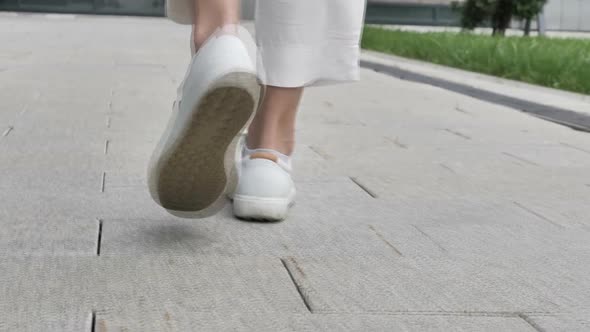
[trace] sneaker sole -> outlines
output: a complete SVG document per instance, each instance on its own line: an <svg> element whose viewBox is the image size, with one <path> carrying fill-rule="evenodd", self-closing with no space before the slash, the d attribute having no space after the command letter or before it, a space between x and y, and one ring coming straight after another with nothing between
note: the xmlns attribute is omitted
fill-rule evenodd
<svg viewBox="0 0 590 332"><path fill-rule="evenodd" d="M233 151L227 151L235 147L237 136L252 117L258 100L251 92L253 85L258 86L256 75L236 72L224 76L216 81L193 109L189 122L168 150L162 152L150 177L150 189L155 200L173 215L191 218L208 216L217 212L221 209L226 188L228 184L228 171L225 155L233 156Z"/></svg>
<svg viewBox="0 0 590 332"><path fill-rule="evenodd" d="M253 221L272 222L282 221L287 218L289 210L294 204L293 193L292 197L283 199L271 198L263 198L250 196L236 195L233 198L233 212L236 217L243 220Z"/></svg>

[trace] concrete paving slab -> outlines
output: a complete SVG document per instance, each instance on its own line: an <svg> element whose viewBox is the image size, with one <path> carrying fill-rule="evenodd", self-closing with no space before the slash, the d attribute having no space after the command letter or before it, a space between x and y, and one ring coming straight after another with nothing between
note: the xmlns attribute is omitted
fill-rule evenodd
<svg viewBox="0 0 590 332"><path fill-rule="evenodd" d="M377 210L379 215L388 217L383 219L383 222L405 222L417 225L443 225L447 226L468 225L489 225L508 226L513 225L531 227L546 227L555 231L566 230L588 230L588 221L583 214L586 210L578 205L584 198L580 197L569 203L538 203L524 199L516 201L499 197L482 200L473 196L478 194L470 194L450 196L442 194L438 196L432 196L422 198L418 195L411 197L403 197L399 195L395 197L386 197L377 199L379 207ZM549 199L546 197L539 200Z"/></svg>
<svg viewBox="0 0 590 332"><path fill-rule="evenodd" d="M0 294L0 330L91 330L112 329L167 330L229 330L244 327L260 330L516 330L585 330L588 305L588 196L589 190L590 136L512 109L441 89L363 70L360 83L308 89L304 95L297 132L298 147L294 160L298 199L288 221L270 224L240 222L232 217L229 202L219 215L201 220L186 221L169 215L152 201L145 184L146 164L164 126L189 57L187 46L190 27L152 18L16 15L0 19L0 36L7 51L0 55L0 129L13 128L0 138L0 220L4 222L0 237L0 249L5 248L0 267ZM586 101L574 100L561 104L574 105Z"/></svg>
<svg viewBox="0 0 590 332"><path fill-rule="evenodd" d="M137 186L142 186L147 175L147 165L159 138L159 133L145 133L132 135L127 132L109 132L105 137L103 144L103 152L106 151L104 158L105 171L113 176L108 182L114 182L120 185L124 183L133 184ZM294 171L293 172L293 178L295 182L334 182L336 178L340 178L347 174L340 174L333 169L326 160L310 147L302 144L298 146L293 158Z"/></svg>
<svg viewBox="0 0 590 332"><path fill-rule="evenodd" d="M113 257L101 257L100 267L108 273L101 273L97 289L102 294L97 296L103 304L101 308L103 312L115 312L124 311L130 308L149 309L167 308L174 310L196 312L212 312L235 311L238 307L240 312L272 312L301 313L307 311L280 259L241 258L233 259L212 259L205 257L186 257L164 257L160 259L149 257L140 258L134 257L121 258Z"/></svg>
<svg viewBox="0 0 590 332"><path fill-rule="evenodd" d="M60 136L81 141L86 141L100 135L104 130L104 118L101 114L106 108L106 101L98 103L74 102L69 102L65 101L46 103L32 103L16 118L11 123L15 128L15 134L17 131L22 134L24 140L44 138L48 136L58 137ZM69 109L69 111L63 111L63 109Z"/></svg>
<svg viewBox="0 0 590 332"><path fill-rule="evenodd" d="M586 191L584 184L584 176L576 179L576 175L582 172L575 172L571 175L566 173L562 177L559 173L546 176L546 182L533 186L526 182L535 176L523 176L523 179L518 179L501 172L508 172L515 167L507 167L506 162L511 163L513 158L507 156L501 169L475 169L476 174L472 174L474 170L470 168L471 164L455 161L443 160L433 165L418 166L416 170L408 170L406 162L398 164L398 168L392 165L390 175L380 174L385 173L386 169L381 169L377 175L368 175L364 172L352 173L372 189L383 197L393 197L397 196L410 197L417 195L429 196L446 195L450 198L471 193L481 194L481 199L491 199L495 197L502 197L515 200L532 196L539 195L544 198L567 195L574 196L578 194L584 195ZM535 167L527 165L523 162L522 168L513 174L525 173L529 169ZM537 172L533 169L532 174L546 174L549 172ZM417 174L408 177L409 172ZM466 169L467 174L460 174ZM504 192L499 194L498 190ZM520 163L517 159L515 163Z"/></svg>
<svg viewBox="0 0 590 332"><path fill-rule="evenodd" d="M75 309L85 314L91 314L93 297L90 292L97 291L95 279L101 272L100 268L93 263L97 261L96 257L81 256L75 257L58 257L8 256L0 259L0 280L3 286L0 290L0 317L6 317L12 320L19 313L24 314L31 313L29 320L34 321L37 315L41 316L52 313L64 313L63 317L55 317L56 322L65 317L65 314Z"/></svg>
<svg viewBox="0 0 590 332"><path fill-rule="evenodd" d="M5 220L52 220L75 219L92 219L100 217L106 206L102 204L100 193L100 174L96 175L96 193L86 192L79 192L67 190L49 190L42 188L31 188L19 187L12 190L1 190L0 193L0 219Z"/></svg>
<svg viewBox="0 0 590 332"><path fill-rule="evenodd" d="M100 151L101 146L94 143L85 143L81 141L74 143L69 139L47 137L43 140L27 139L15 128L15 133L4 142L5 146L8 150L0 158L0 187L4 189L17 192L23 189L32 190L36 189L47 192L68 191L72 193L77 191L84 192L93 192L98 190L103 160L103 156Z"/></svg>
<svg viewBox="0 0 590 332"><path fill-rule="evenodd" d="M542 194L536 196L532 195L518 199L518 203L531 213L537 215L540 219L549 220L557 224L567 227L590 229L590 220L588 219L587 196L586 192L590 187L589 185L582 182L580 186L583 190L579 192L568 192L564 191L558 192L559 196L548 197Z"/></svg>
<svg viewBox="0 0 590 332"><path fill-rule="evenodd" d="M196 313L180 312L163 312L159 315L153 315L145 316L140 314L132 315L119 314L97 315L97 326L102 326L106 330L124 330L122 329L150 331L225 331L246 330L269 331L357 331L361 330L380 331L441 331L496 331L500 329L504 331L536 331L519 317L487 317L415 315L347 315L343 314L323 315L276 315L268 316L218 313L205 315Z"/></svg>
<svg viewBox="0 0 590 332"><path fill-rule="evenodd" d="M0 262L0 279L3 285L0 301L0 316L17 312L66 312L72 308L79 308L89 312L115 313L135 310L156 311L163 309L193 312L218 312L237 311L247 313L303 313L307 310L281 261L277 259L247 258L233 259L213 259L176 256L159 258L155 257L92 257L61 258L7 257Z"/></svg>
<svg viewBox="0 0 590 332"><path fill-rule="evenodd" d="M556 331L586 331L590 329L589 312L584 313L564 315L527 315L526 317L529 322L535 326L538 330L551 332Z"/></svg>
<svg viewBox="0 0 590 332"><path fill-rule="evenodd" d="M88 219L84 220L23 220L3 218L0 233L0 251L3 256L96 256L98 244L99 224L97 220Z"/></svg>
<svg viewBox="0 0 590 332"><path fill-rule="evenodd" d="M29 89L20 89L13 86L10 81L0 78L0 84L5 87L0 93L0 99L4 101L0 106L0 123L8 125L13 124L20 114L26 110L31 101L35 98L37 94ZM4 76L5 71L2 71L2 75L0 77Z"/></svg>
<svg viewBox="0 0 590 332"><path fill-rule="evenodd" d="M358 227L359 219L354 223L344 222L342 217L320 214L313 217L295 217L287 222L268 225L239 221L233 218L230 210L226 209L217 216L203 220L190 221L162 220L103 220L101 254L111 256L128 255L132 256L151 255L175 256L176 255L236 257L241 256L262 256L283 257L295 255L303 256L330 255L359 256L379 254L397 256L397 249L383 239L368 225L364 227Z"/></svg>
<svg viewBox="0 0 590 332"><path fill-rule="evenodd" d="M98 218L105 219L130 218L131 219L148 219L165 220L178 219L168 213L154 202L147 190L147 184L144 184L140 187L122 187L109 189L103 186L105 192L100 192L102 187L96 187L100 195L97 199L95 209ZM105 183L108 181L109 175L107 172L105 175ZM96 179L100 182L100 176Z"/></svg>
<svg viewBox="0 0 590 332"><path fill-rule="evenodd" d="M26 332L45 331L52 332L75 331L91 331L93 323L91 311L82 310L78 307L74 307L61 310L36 311L33 309L26 309L19 311L6 311L2 312L2 317L0 317L0 331L22 331Z"/></svg>
<svg viewBox="0 0 590 332"><path fill-rule="evenodd" d="M492 256L511 255L516 252L534 254L541 256L545 253L552 254L567 254L590 250L590 244L586 241L590 235L585 229L559 229L550 224L544 224L525 222L516 223L504 226L494 225L460 224L450 225L425 225L415 226L426 236L442 248L450 255L468 252L484 256ZM531 214L530 218L535 218Z"/></svg>
<svg viewBox="0 0 590 332"><path fill-rule="evenodd" d="M362 207L373 206L377 204L372 197L363 190L349 178L343 177L322 178L323 181L298 182L298 192L300 198L294 208L294 214L298 214L302 219L311 218L315 220L321 218L345 218L351 222L356 218L362 218L365 214ZM118 219L122 218L131 219L167 219L171 218L163 209L155 204L149 195L144 177L136 175L132 176L106 173L103 197L100 203L102 213L101 218L108 219Z"/></svg>
<svg viewBox="0 0 590 332"><path fill-rule="evenodd" d="M437 314L450 312L494 313L541 313L560 312L578 306L585 301L586 291L585 268L578 265L589 257L583 251L560 260L559 255L548 256L534 255L518 257L504 255L493 258L465 254L459 258L435 259L421 257L417 259L368 257L361 259L342 259L333 257L328 259L292 257L285 262L313 313L344 313L427 312ZM563 272L571 269L570 278L563 280Z"/></svg>

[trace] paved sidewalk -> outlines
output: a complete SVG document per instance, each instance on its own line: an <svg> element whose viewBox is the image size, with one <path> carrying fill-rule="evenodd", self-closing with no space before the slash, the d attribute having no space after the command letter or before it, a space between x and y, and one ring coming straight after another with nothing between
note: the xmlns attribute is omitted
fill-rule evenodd
<svg viewBox="0 0 590 332"><path fill-rule="evenodd" d="M269 224L240 222L232 218L229 208L207 220L186 221L169 216L151 201L145 183L146 163L165 122L188 58L187 29L160 19L140 18L25 15L0 14L0 268L0 331L214 331L237 330L270 331L387 331L400 330L423 331L590 331L590 135L499 106L429 86L407 82L364 69L361 83L307 90L300 116L295 173L300 198L286 222Z"/></svg>

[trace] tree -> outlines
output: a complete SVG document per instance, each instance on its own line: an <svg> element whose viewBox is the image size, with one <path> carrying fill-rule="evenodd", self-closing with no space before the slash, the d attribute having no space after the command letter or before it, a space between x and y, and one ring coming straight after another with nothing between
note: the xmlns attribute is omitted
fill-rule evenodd
<svg viewBox="0 0 590 332"><path fill-rule="evenodd" d="M509 27L512 20L514 9L514 5L516 0L496 0L491 20L492 20L493 35L497 35L504 36L506 31Z"/></svg>
<svg viewBox="0 0 590 332"><path fill-rule="evenodd" d="M453 7L461 12L461 24L462 28L469 30L473 30L484 22L490 17L493 12L494 4L494 0L468 0L461 4L458 2L453 3Z"/></svg>
<svg viewBox="0 0 590 332"><path fill-rule="evenodd" d="M534 18L541 13L547 1L548 0L515 0L514 12L514 16L520 19L525 21L524 33L525 37L530 35L531 25L533 18Z"/></svg>
<svg viewBox="0 0 590 332"><path fill-rule="evenodd" d="M525 21L525 35L529 35L531 26L532 19L541 12L547 0L467 0L462 3L454 3L453 7L461 12L461 25L464 29L471 30L489 20L493 29L493 35L497 35L504 36L506 31L510 26L513 17L520 19Z"/></svg>

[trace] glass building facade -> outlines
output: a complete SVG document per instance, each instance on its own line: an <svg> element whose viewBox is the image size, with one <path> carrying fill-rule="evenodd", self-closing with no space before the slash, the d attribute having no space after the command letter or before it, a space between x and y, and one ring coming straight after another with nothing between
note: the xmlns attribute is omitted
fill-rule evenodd
<svg viewBox="0 0 590 332"><path fill-rule="evenodd" d="M64 13L106 14L165 16L165 0L0 0L0 10ZM458 25L458 15L447 5L426 5L418 3L389 1L369 1L366 17L367 23L390 24L451 25ZM252 19L253 9L253 0L244 0L243 5L243 13L245 19Z"/></svg>
<svg viewBox="0 0 590 332"><path fill-rule="evenodd" d="M13 11L25 11L42 12L65 13L100 14L142 15L157 16L163 16L165 13L165 0L0 0L0 10Z"/></svg>
<svg viewBox="0 0 590 332"><path fill-rule="evenodd" d="M15 11L23 11L65 13L134 15L165 16L165 0L0 0L0 10ZM459 21L458 14L451 10L450 6L443 2L439 4L426 4L418 2L404 1L399 2L394 0L381 1L369 0L366 18L368 23L389 24L450 25L457 25ZM252 19L254 0L243 0L243 11L245 18Z"/></svg>

